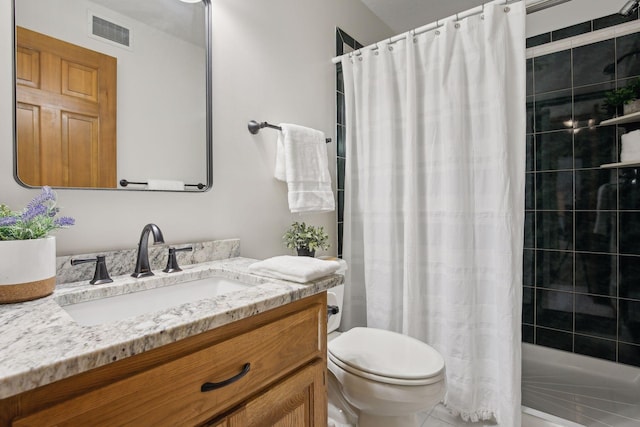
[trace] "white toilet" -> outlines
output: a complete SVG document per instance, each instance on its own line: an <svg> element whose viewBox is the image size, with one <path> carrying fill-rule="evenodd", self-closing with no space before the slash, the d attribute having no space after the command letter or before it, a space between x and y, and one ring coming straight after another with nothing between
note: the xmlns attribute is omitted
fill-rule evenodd
<svg viewBox="0 0 640 427"><path fill-rule="evenodd" d="M354 420L349 415L357 415L359 427L410 427L418 425L417 413L430 410L442 400L446 389L444 360L436 350L421 341L398 333L372 328L354 328L344 333L336 332L340 322L344 284L328 290L328 304L339 306L340 313L330 316L328 324L328 367L330 374L329 395L329 417L336 413L336 408L343 408L343 421L332 421L335 426L349 425L344 420ZM345 408L345 399L351 407Z"/></svg>

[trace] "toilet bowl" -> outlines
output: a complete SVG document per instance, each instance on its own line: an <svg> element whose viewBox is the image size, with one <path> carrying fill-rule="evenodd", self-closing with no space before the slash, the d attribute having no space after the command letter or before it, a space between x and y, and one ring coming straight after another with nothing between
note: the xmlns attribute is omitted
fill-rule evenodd
<svg viewBox="0 0 640 427"><path fill-rule="evenodd" d="M442 399L445 391L445 371L443 358L436 350L422 342L398 333L372 328L354 328L333 339L328 345L328 368L339 384L342 395L358 412L359 427L385 426L390 427L400 426L408 427L416 424L415 414L434 408Z"/></svg>
<svg viewBox="0 0 640 427"><path fill-rule="evenodd" d="M394 332L379 329L357 327L342 333L335 332L340 323L344 285L328 290L328 304L338 306L340 312L329 317L328 326L327 364L329 372L338 386L330 389L329 399L331 407L344 405L345 401L351 406L344 411L345 418L349 420L351 414L356 414L358 418L357 423L358 427L410 427L417 426L417 413L430 410L443 399L446 388L444 359L435 349L416 339ZM345 269L347 264L341 261ZM337 423L333 425L345 425Z"/></svg>

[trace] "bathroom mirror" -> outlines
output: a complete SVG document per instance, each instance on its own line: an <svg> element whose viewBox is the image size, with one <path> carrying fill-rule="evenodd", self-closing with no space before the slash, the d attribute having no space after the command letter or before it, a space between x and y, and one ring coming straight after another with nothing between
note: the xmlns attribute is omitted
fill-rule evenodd
<svg viewBox="0 0 640 427"><path fill-rule="evenodd" d="M211 41L210 0L14 0L15 83L14 176L20 184L29 187L47 185L58 188L89 188L94 189L204 191L210 188L212 179L211 78Z"/></svg>

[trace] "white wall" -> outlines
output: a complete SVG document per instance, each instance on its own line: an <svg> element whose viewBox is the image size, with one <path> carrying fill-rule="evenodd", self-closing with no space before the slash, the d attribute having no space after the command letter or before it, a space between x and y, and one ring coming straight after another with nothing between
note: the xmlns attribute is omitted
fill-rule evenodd
<svg viewBox="0 0 640 427"><path fill-rule="evenodd" d="M213 13L214 111L213 190L203 194L150 193L141 192L82 190L58 190L58 197L64 214L77 218L77 226L58 232L58 254L62 255L136 246L143 225L153 221L161 227L168 243L236 237L241 239L242 255L259 258L288 253L281 241L281 236L290 223L301 219L324 227L332 235L330 254L336 254L336 226L335 213L299 216L288 212L286 185L273 179L276 133L266 129L256 136L248 134L246 126L250 119L296 123L321 129L335 141L335 67L329 60L335 53L335 26L339 26L365 44L389 37L392 32L357 0L216 0L212 2ZM13 179L12 118L12 49L11 4L9 0L1 0L0 5L0 74L0 201L17 209L40 191L21 188ZM330 164L335 164L335 142L328 145Z"/></svg>
<svg viewBox="0 0 640 427"><path fill-rule="evenodd" d="M568 2L527 16L526 23L526 36L530 37L601 17L612 14L617 13L626 2L628 0L573 0Z"/></svg>

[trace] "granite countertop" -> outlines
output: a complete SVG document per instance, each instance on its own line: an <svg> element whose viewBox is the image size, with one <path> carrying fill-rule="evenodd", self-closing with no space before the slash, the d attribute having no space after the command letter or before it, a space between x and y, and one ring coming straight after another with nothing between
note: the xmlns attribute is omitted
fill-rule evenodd
<svg viewBox="0 0 640 427"><path fill-rule="evenodd" d="M155 276L137 279L127 276L113 277L114 283L106 285L89 285L86 281L58 285L53 295L25 303L0 305L0 399L21 393L151 349L159 347L274 308L320 292L342 283L342 276L333 275L305 284L266 278L249 274L247 267L256 260L239 257L185 266L180 273L155 272ZM150 313L93 326L81 326L60 306L139 290L149 289L211 276L221 276L250 284L248 288Z"/></svg>

